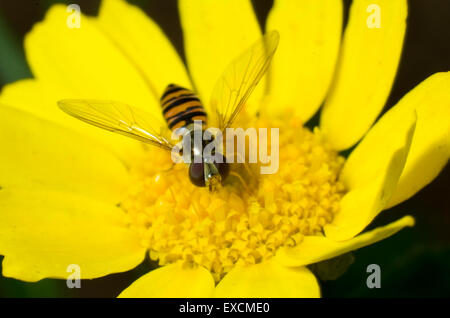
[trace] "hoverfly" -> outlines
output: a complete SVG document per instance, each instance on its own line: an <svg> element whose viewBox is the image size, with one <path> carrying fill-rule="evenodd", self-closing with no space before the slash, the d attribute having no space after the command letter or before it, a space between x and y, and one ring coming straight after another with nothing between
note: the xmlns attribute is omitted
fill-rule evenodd
<svg viewBox="0 0 450 318"><path fill-rule="evenodd" d="M195 127L194 122L201 123L203 133L207 127L207 115L202 103L193 91L174 84L169 84L161 97L162 114L166 122L165 125L146 112L118 101L74 99L59 100L58 106L68 114L92 125L139 140L139 141L159 147L167 151L172 151L176 145L163 135L163 131L168 128L172 130L183 129L183 137L192 138ZM222 132L231 125L243 108L251 94L267 70L278 45L279 35L277 31L271 31L265 35L231 63L220 77L214 87L210 104L212 113L216 118L217 128ZM201 187L207 186L212 190L218 185L222 183L229 173L229 167L226 161L219 163L203 158L199 163L191 159L189 166L189 178L194 185ZM194 145L191 151L191 158L203 151Z"/></svg>

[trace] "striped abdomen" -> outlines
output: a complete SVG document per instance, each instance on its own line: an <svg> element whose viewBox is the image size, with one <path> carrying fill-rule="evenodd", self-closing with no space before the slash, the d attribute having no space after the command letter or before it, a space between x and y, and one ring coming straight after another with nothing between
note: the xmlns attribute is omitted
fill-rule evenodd
<svg viewBox="0 0 450 318"><path fill-rule="evenodd" d="M168 124L169 128L173 130L179 128L184 127L196 121L202 121L203 126L205 126L207 118L206 113L199 99L191 90L173 84L169 84L160 99L163 115Z"/></svg>

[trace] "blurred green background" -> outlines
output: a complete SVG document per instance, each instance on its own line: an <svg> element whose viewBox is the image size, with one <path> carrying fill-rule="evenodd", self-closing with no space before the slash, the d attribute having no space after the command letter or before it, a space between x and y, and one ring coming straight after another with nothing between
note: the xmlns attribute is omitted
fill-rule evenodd
<svg viewBox="0 0 450 318"><path fill-rule="evenodd" d="M321 282L323 297L450 297L450 201L449 197L450 169L448 165L435 181L421 191L413 198L388 211L383 212L368 228L373 228L387 223L408 214L416 218L416 226L411 229L406 229L386 240L354 252L354 262L339 279ZM430 75L436 72L450 70L450 0L409 0L408 28L404 48L403 56L395 83L385 111L393 105L406 93ZM26 62L22 44L24 35L30 30L33 24L42 19L48 7L55 3L78 3L83 13L93 15L97 14L99 1L95 0L73 1L39 0L18 0L14 1L0 0L0 88L11 82L32 76ZM134 270L93 280L83 280L80 289L67 289L65 281L46 279L37 283L27 283L0 276L0 297L114 297L141 275L156 267L157 265L147 260ZM182 56L183 41L175 0L135 0L130 2L138 5L161 26ZM366 269L369 264L378 264L381 268L381 289L369 289L366 285L367 276ZM253 4L262 25L272 4L272 0L254 0ZM351 2L345 0L346 17ZM310 126L317 120L317 116L311 120Z"/></svg>

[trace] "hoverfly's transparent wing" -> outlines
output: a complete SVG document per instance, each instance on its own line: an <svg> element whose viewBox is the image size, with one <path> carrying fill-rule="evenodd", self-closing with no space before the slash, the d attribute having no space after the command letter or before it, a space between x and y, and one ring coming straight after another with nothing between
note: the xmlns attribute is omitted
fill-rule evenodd
<svg viewBox="0 0 450 318"><path fill-rule="evenodd" d="M267 70L278 45L279 39L279 35L277 31L271 31L263 36L262 38L236 59L228 66L217 82L213 90L210 104L213 114L216 118L218 127L221 131L230 126L244 106L256 86Z"/></svg>
<svg viewBox="0 0 450 318"><path fill-rule="evenodd" d="M115 132L164 149L170 151L175 146L169 139L166 125L146 112L139 109L120 102L104 100L67 99L58 102L58 106L65 112L70 115L85 122L109 131Z"/></svg>

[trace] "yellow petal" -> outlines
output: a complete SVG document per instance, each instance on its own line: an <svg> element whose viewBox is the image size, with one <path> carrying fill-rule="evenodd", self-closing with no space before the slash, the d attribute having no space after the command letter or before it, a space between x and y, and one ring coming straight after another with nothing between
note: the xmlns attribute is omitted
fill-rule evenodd
<svg viewBox="0 0 450 318"><path fill-rule="evenodd" d="M66 114L55 104L60 100L72 95L69 91L63 88L56 89L47 83L34 79L24 79L5 86L2 90L0 97L0 104L10 106L24 111L34 115L39 118L53 122L72 129L98 141L118 156L125 162L129 162L141 149L142 145L138 142L122 136L120 136L86 124Z"/></svg>
<svg viewBox="0 0 450 318"><path fill-rule="evenodd" d="M276 257L277 261L286 266L303 266L323 261L375 243L393 235L406 226L411 227L414 225L414 219L408 215L398 220L385 226L377 228L345 241L336 241L323 236L306 236L303 240L300 245L292 248L285 247L278 250Z"/></svg>
<svg viewBox="0 0 450 318"><path fill-rule="evenodd" d="M68 279L74 269L70 267L68 273L68 266L74 264L79 266L81 279L89 279L103 276L112 273L126 271L141 263L145 256L145 249L139 245L139 239L136 234L127 228L124 222L124 212L113 205L103 203L81 196L57 191L35 190L1 189L0 194L0 254L5 255L3 262L3 275L26 281L37 281L44 278L55 278Z"/></svg>
<svg viewBox="0 0 450 318"><path fill-rule="evenodd" d="M134 282L118 296L122 298L206 298L212 296L214 288L214 280L209 271L202 267L198 266L194 268L182 266L179 262L171 265L164 266L148 273Z"/></svg>
<svg viewBox="0 0 450 318"><path fill-rule="evenodd" d="M410 151L407 159L406 164L388 207L395 205L411 197L417 192L434 179L448 162L450 155L450 72L438 73L430 77L414 89L401 100L395 107L397 110L396 116L401 117L405 116L405 114L414 110L417 112L417 123Z"/></svg>
<svg viewBox="0 0 450 318"><path fill-rule="evenodd" d="M307 121L317 110L322 103L331 81L338 54L341 35L343 13L341 0L327 0L323 1L311 0L302 1L294 0L276 0L268 18L267 25L267 30L278 30L280 34L280 44L272 62L270 77L270 85L271 103L277 106L267 110L271 112L278 112L285 109L292 109L303 121Z"/></svg>
<svg viewBox="0 0 450 318"><path fill-rule="evenodd" d="M340 209L331 224L325 226L325 233L327 237L337 240L346 240L356 235L366 227L378 213L382 211L391 198L405 164L410 147L416 122L416 115L414 111L404 113L402 117L396 115L398 110L394 107L383 116L369 132L349 157L342 170L340 178L349 191L342 199L340 203Z"/></svg>
<svg viewBox="0 0 450 318"><path fill-rule="evenodd" d="M128 173L123 164L115 157L96 143L66 129L18 110L4 106L0 106L0 144L3 150L0 159L0 186L4 188L14 187L29 188L48 188L77 193L113 203L119 202L122 193L128 182Z"/></svg>
<svg viewBox="0 0 450 318"><path fill-rule="evenodd" d="M63 96L70 95L69 91L62 89L52 89L42 82L35 79L23 79L7 85L1 89L0 103L9 106L28 112L40 118L59 123L63 125L67 122L67 117L57 106L56 102Z"/></svg>
<svg viewBox="0 0 450 318"><path fill-rule="evenodd" d="M82 15L80 28L68 28L67 21L70 15L66 10L66 5L55 5L49 9L43 22L36 24L25 39L25 49L27 58L33 73L36 78L52 85L53 90L63 87L70 91L71 95L64 98L83 98L116 100L140 107L147 108L157 102L153 95L142 74L120 49L102 33L95 19Z"/></svg>
<svg viewBox="0 0 450 318"><path fill-rule="evenodd" d="M99 17L99 23L102 29L120 49L142 74L144 78L152 89L152 91L158 100L166 87L170 83L176 83L185 87L191 86L186 70L179 56L170 42L158 25L143 12L138 8L129 4L122 0L104 0L101 5Z"/></svg>
<svg viewBox="0 0 450 318"><path fill-rule="evenodd" d="M197 91L207 107L216 81L231 61L239 55L261 37L261 32L250 1L246 0L219 0L215 1L203 0L198 1L184 0L179 0L180 19L183 30L186 56L190 72ZM253 98L257 98L262 89L253 92ZM262 88L264 83L259 83Z"/></svg>
<svg viewBox="0 0 450 318"><path fill-rule="evenodd" d="M216 288L214 297L241 298L300 298L304 297L313 298L320 297L320 288L314 275L305 267L286 267L272 260L257 264L243 267L237 267L230 271L220 282Z"/></svg>
<svg viewBox="0 0 450 318"><path fill-rule="evenodd" d="M395 76L400 58L406 26L407 0L355 0L352 5L348 25L345 33L335 78L321 115L320 127L334 147L338 150L346 149L353 145L363 136L373 123L382 109L389 95Z"/></svg>

